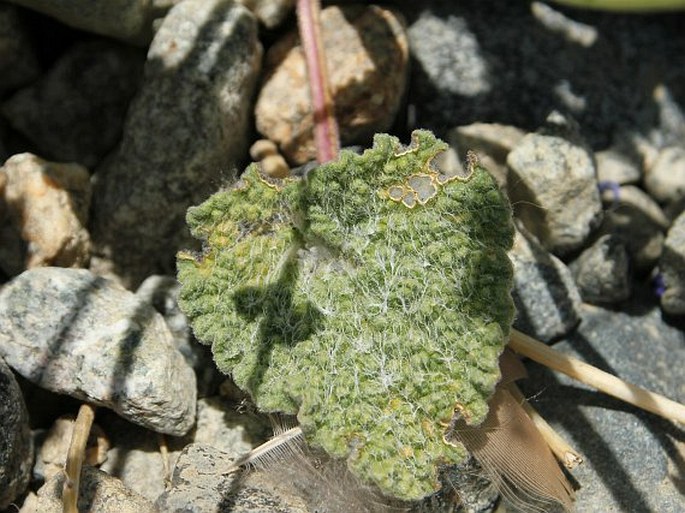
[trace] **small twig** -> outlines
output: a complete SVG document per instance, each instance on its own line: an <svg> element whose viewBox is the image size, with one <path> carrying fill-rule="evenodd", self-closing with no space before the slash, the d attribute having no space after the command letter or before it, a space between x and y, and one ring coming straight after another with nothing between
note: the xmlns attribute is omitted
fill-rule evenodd
<svg viewBox="0 0 685 513"><path fill-rule="evenodd" d="M533 422L555 456L567 469L571 470L583 462L583 459L577 451L571 447L569 443L550 426L544 418L531 406L515 383L510 383L508 388L513 397L519 402Z"/></svg>
<svg viewBox="0 0 685 513"><path fill-rule="evenodd" d="M76 419L74 423L71 442L68 451L66 460L65 471L66 476L63 488L63 513L78 513L77 503L79 494L80 476L87 443L94 417L95 412L95 408L88 404L82 404L80 408Z"/></svg>
<svg viewBox="0 0 685 513"><path fill-rule="evenodd" d="M314 125L314 135L317 154L317 160L321 163L327 162L336 158L339 150L339 138L338 127L334 115L333 102L328 80L325 56L320 30L320 0L297 0L297 16L300 36L307 66L313 111Z"/></svg>
<svg viewBox="0 0 685 513"><path fill-rule="evenodd" d="M164 479L165 485L169 484L171 480L170 472L169 457L168 446L165 435L161 433L158 433L158 444L162 461L164 475Z"/></svg>
<svg viewBox="0 0 685 513"><path fill-rule="evenodd" d="M632 384L579 360L564 354L516 330L512 330L509 347L516 352L550 368L565 374L596 389L630 404L668 419L685 424L685 405L678 403L663 396Z"/></svg>

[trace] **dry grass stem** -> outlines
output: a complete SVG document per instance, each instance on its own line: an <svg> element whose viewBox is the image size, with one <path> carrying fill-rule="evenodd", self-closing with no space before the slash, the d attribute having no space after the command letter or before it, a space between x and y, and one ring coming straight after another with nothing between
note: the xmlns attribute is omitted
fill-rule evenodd
<svg viewBox="0 0 685 513"><path fill-rule="evenodd" d="M516 330L512 330L509 347L516 352L550 368L565 374L596 389L630 404L670 420L685 424L685 405L678 403L663 396L632 384L579 360L564 354Z"/></svg>
<svg viewBox="0 0 685 513"><path fill-rule="evenodd" d="M571 470L583 462L583 459L577 451L571 447L569 443L550 426L547 422L530 404L516 385L513 383L508 386L509 391L520 404L531 419L555 456L567 469Z"/></svg>
<svg viewBox="0 0 685 513"><path fill-rule="evenodd" d="M66 476L63 488L63 513L78 513L77 503L79 494L80 476L85 453L86 446L95 414L95 408L88 404L82 404L80 408L76 419L74 425L71 443L68 450L65 468L65 472Z"/></svg>
<svg viewBox="0 0 685 513"><path fill-rule="evenodd" d="M164 480L167 485L171 482L171 474L169 460L168 444L165 435L161 433L158 433L158 444L162 461L164 476Z"/></svg>

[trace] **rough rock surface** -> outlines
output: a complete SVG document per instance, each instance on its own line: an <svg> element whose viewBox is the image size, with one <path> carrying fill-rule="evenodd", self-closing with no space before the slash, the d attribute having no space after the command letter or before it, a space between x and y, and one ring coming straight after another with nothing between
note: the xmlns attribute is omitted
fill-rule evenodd
<svg viewBox="0 0 685 513"><path fill-rule="evenodd" d="M599 182L611 182L622 185L640 182L642 175L639 165L626 155L617 149L611 148L606 150L596 152L595 155L597 170L597 178Z"/></svg>
<svg viewBox="0 0 685 513"><path fill-rule="evenodd" d="M33 459L33 448L28 415L21 391L9 367L8 367L0 357L0 510L4 509L18 497L27 487L31 473L31 467Z"/></svg>
<svg viewBox="0 0 685 513"><path fill-rule="evenodd" d="M547 342L567 334L579 321L578 310L582 301L570 271L563 262L543 248L531 235L520 229L516 235L513 248L509 253L514 267L514 287L512 293L516 306L517 314L514 323L514 327L536 338Z"/></svg>
<svg viewBox="0 0 685 513"><path fill-rule="evenodd" d="M661 257L659 263L659 267L662 274L665 289L661 297L661 304L664 311L671 314L680 315L685 314L685 211L674 222L668 232Z"/></svg>
<svg viewBox="0 0 685 513"><path fill-rule="evenodd" d="M578 139L571 122L554 113L548 117L546 126L540 132L526 135L508 155L507 162L510 171L507 180L509 196L518 216L546 249L558 255L564 255L583 246L589 235L600 223L602 218L602 206L597 186L596 174L592 154Z"/></svg>
<svg viewBox="0 0 685 513"><path fill-rule="evenodd" d="M212 447L201 444L190 444L180 455L173 473L171 488L157 500L156 505L160 511L192 513L222 513L227 510L236 513L245 513L259 511L274 513L310 513L303 500L273 483L264 482L259 479L259 474L250 475L244 480L239 481L239 472L228 473L234 461L234 457Z"/></svg>
<svg viewBox="0 0 685 513"><path fill-rule="evenodd" d="M618 237L611 235L604 235L588 248L569 266L573 274L581 296L585 302L596 304L607 304L625 300L629 298L631 291L631 277L628 254L624 244Z"/></svg>
<svg viewBox="0 0 685 513"><path fill-rule="evenodd" d="M135 92L141 79L144 56L142 51L108 41L88 41L72 46L39 81L17 92L3 104L2 111L13 127L24 135L35 145L41 155L54 160L66 162L77 162L89 168L95 166L105 154L113 148L120 138L124 118L129 101Z"/></svg>
<svg viewBox="0 0 685 513"><path fill-rule="evenodd" d="M400 104L407 80L408 46L403 20L397 12L376 6L332 6L323 10L321 16L321 32L328 65L327 69L342 145L369 141L374 133L386 131L392 124ZM266 55L265 80L255 108L257 129L265 136L278 144L284 155L294 164L303 164L316 156L313 134L313 117L304 55L297 33L292 31L275 44Z"/></svg>
<svg viewBox="0 0 685 513"><path fill-rule="evenodd" d="M251 10L261 23L270 30L276 27L293 11L295 4L295 0L237 0Z"/></svg>
<svg viewBox="0 0 685 513"><path fill-rule="evenodd" d="M93 275L87 270L52 268L38 268L24 273L5 286L0 293L0 355L21 375L42 387L99 405L107 406L133 422L163 433L183 436L195 421L196 386L194 373L173 345L172 337L163 319L154 309L111 281Z"/></svg>
<svg viewBox="0 0 685 513"><path fill-rule="evenodd" d="M126 488L118 479L92 467L85 465L82 470L78 506L79 513L158 513L151 503L144 498ZM59 473L39 489L37 495L27 499L19 513L63 513L62 492L64 480L64 473Z"/></svg>
<svg viewBox="0 0 685 513"><path fill-rule="evenodd" d="M645 187L651 196L659 202L666 203L679 201L685 198L685 148L674 146L661 149L654 163L646 172L644 181Z"/></svg>
<svg viewBox="0 0 685 513"><path fill-rule="evenodd" d="M630 512L678 513L683 511L682 481L683 465L682 430L675 424L630 406L535 364L528 364L530 379L522 382L526 395L535 397L533 405L573 447L583 455L585 462L572 472L580 487L576 495L575 511L583 513ZM645 291L640 292L623 313L586 305L582 309L582 321L577 331L560 343L555 348L638 385L657 392L682 403L685 399L682 371L685 360L685 336L682 328L665 323L658 308L652 307L654 301L641 299Z"/></svg>
<svg viewBox="0 0 685 513"><path fill-rule="evenodd" d="M59 20L63 23L82 30L116 38L133 44L143 44L148 43L152 35L152 23L155 18L162 16L168 7L177 0L64 0L57 2L50 0L8 0L11 2L32 9Z"/></svg>
<svg viewBox="0 0 685 513"><path fill-rule="evenodd" d="M87 264L90 254L90 237L85 228L91 196L90 176L87 170L78 164L61 164L45 161L32 154L25 153L10 157L0 169L0 218L3 222L0 231L2 242L0 246L0 267L10 276L15 275L28 268L50 265L66 267L79 267Z"/></svg>
<svg viewBox="0 0 685 513"><path fill-rule="evenodd" d="M603 195L603 199L608 208L605 215L604 221L599 231L600 234L615 234L625 245L631 258L631 262L637 272L643 272L652 268L656 263L661 255L665 232L670 224L668 219L658 204L643 191L635 186L627 185L619 188L617 194L612 191L606 191Z"/></svg>
<svg viewBox="0 0 685 513"><path fill-rule="evenodd" d="M16 7L1 2L0 7L0 96L11 90L21 86L36 78L39 73L38 61L31 46L28 34Z"/></svg>
<svg viewBox="0 0 685 513"><path fill-rule="evenodd" d="M94 196L95 214L92 232L99 256L94 265L100 275L111 272L122 276L127 285L136 286L149 274L165 270L169 275L174 271L173 258L178 249L189 244L189 235L184 221L187 207L198 203L217 187L221 174L234 169L247 149L250 99L260 65L261 47L257 39L257 23L247 9L228 0L187 0L173 7L157 31L148 53L143 85L132 103L125 123L123 140L117 153L98 170Z"/></svg>

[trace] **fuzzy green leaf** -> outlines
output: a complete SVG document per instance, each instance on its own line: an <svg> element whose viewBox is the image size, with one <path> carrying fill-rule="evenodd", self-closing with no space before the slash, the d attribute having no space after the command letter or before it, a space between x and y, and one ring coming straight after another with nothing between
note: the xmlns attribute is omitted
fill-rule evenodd
<svg viewBox="0 0 685 513"><path fill-rule="evenodd" d="M256 165L248 168L239 184L189 211L188 222L194 235L206 242L203 255L180 254L178 261L182 308L190 318L199 341L212 345L216 364L250 394L261 409L297 414L308 441L335 456L347 458L351 471L399 499L418 499L438 489L437 465L462 462L466 450L444 442L443 434L456 408L472 424L481 423L488 411L487 403L499 378L498 359L505 344L514 310L510 294L512 271L507 255L513 236L510 208L487 171L471 162L465 175L446 175L435 164L435 158L448 147L427 131L415 131L410 146L404 148L394 136L376 135L373 148L360 155L343 151L338 161L319 166L304 180L273 181L262 176Z"/></svg>

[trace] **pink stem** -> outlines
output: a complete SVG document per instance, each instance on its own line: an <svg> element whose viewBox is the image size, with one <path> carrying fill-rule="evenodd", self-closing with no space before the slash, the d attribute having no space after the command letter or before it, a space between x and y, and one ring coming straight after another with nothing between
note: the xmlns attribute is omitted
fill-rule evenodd
<svg viewBox="0 0 685 513"><path fill-rule="evenodd" d="M314 121L314 136L317 154L317 160L321 163L336 159L339 149L339 133L333 110L333 103L327 75L325 56L320 31L320 0L297 0L297 13L300 36L305 56L309 79Z"/></svg>

